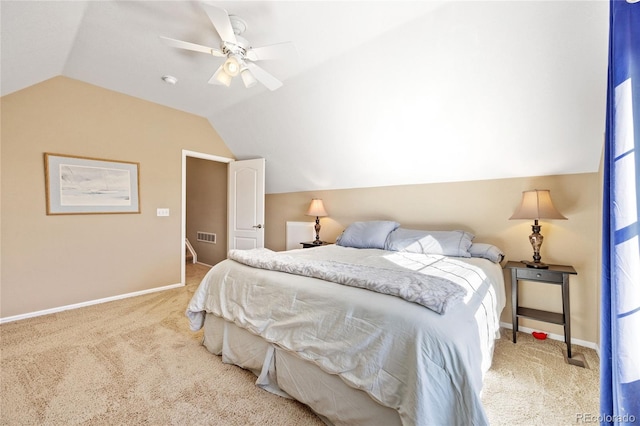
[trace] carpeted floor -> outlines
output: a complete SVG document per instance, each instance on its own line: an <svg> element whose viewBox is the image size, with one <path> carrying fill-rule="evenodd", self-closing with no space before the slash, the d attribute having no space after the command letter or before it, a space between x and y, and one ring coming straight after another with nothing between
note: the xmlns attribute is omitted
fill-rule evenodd
<svg viewBox="0 0 640 426"><path fill-rule="evenodd" d="M565 425L586 423L580 419L595 418L599 415L599 358L593 349L572 345L572 351L583 355L587 364L587 369L567 364L563 352L567 346L562 342L551 340L537 340L529 334L518 333L516 345L511 342L512 331L502 329L502 338L497 341L492 366L485 376L482 399L491 424L495 426L534 425Z"/></svg>
<svg viewBox="0 0 640 426"><path fill-rule="evenodd" d="M77 425L128 424L171 425L323 425L321 421L304 405L271 394L255 386L255 376L239 368L223 364L220 358L211 354L200 344L202 334L189 331L184 310L200 279L209 268L199 265L188 265L186 287L0 325L0 425ZM565 364L560 342L536 340L525 334L520 334L516 346L509 340L508 332L498 341L492 369L486 375L483 400L492 425L562 425L579 423L577 416L598 414L598 360L595 351L574 346L574 350L584 354L590 368L585 369Z"/></svg>

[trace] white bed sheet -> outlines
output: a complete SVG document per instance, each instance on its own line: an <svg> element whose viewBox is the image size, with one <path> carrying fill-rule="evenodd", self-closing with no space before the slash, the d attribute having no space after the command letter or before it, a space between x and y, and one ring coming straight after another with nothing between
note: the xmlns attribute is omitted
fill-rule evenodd
<svg viewBox="0 0 640 426"><path fill-rule="evenodd" d="M455 271L454 281L468 289L468 296L442 316L416 304L394 297L316 279L253 268L228 260L216 265L207 275L190 303L187 311L193 329L200 329L206 311L229 321L317 366L325 372L337 375L347 384L363 391L380 404L398 411L403 424L488 424L480 399L483 373L490 367L494 340L498 336L499 316L505 301L503 276L501 267L485 259L447 258L447 262L442 262L445 275ZM335 260L418 271L426 264L437 262L443 257L334 246L326 246L310 249L289 251L290 255L327 260Z"/></svg>

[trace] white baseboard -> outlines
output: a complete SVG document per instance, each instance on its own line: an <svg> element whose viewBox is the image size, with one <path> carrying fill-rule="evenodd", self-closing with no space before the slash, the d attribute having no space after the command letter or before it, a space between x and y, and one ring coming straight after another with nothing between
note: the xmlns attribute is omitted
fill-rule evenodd
<svg viewBox="0 0 640 426"><path fill-rule="evenodd" d="M572 338L570 343L589 348L594 349L599 357L600 357L599 345L593 342L586 341L578 339ZM548 338L564 342L564 335L549 333L545 331L548 335ZM518 331L530 334L535 331L539 331L527 327L519 326ZM513 328L512 323L500 322L500 326L504 328L512 330Z"/></svg>
<svg viewBox="0 0 640 426"><path fill-rule="evenodd" d="M0 324L50 314L84 307L132 297L168 290L184 286L184 284L179 283L176 284L139 291L90 301L38 311L29 313L12 316L10 317L0 318Z"/></svg>

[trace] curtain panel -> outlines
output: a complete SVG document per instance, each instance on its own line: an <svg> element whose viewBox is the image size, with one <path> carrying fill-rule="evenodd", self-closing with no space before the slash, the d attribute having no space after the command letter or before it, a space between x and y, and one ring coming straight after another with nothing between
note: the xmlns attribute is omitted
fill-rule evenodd
<svg viewBox="0 0 640 426"><path fill-rule="evenodd" d="M601 301L601 371L600 424L605 425L640 425L640 245L638 212L640 208L638 173L640 166L638 147L640 142L640 3L636 0L610 0L609 56L603 204L602 294Z"/></svg>

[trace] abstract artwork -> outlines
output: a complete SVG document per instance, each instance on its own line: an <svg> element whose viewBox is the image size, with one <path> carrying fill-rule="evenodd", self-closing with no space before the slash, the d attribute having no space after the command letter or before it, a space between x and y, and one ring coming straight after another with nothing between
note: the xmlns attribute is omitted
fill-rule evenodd
<svg viewBox="0 0 640 426"><path fill-rule="evenodd" d="M74 156L45 153L45 171L47 206L47 215L64 214L94 214L117 213L140 213L139 200L139 163Z"/></svg>

